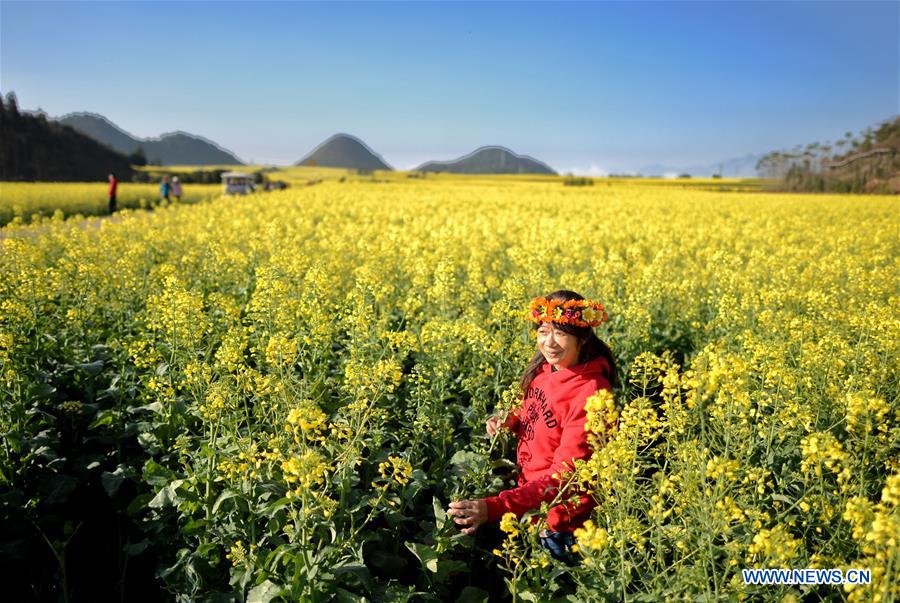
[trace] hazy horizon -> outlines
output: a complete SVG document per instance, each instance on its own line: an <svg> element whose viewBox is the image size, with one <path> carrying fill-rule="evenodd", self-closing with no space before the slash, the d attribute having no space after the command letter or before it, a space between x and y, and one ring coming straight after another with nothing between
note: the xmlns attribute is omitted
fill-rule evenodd
<svg viewBox="0 0 900 603"><path fill-rule="evenodd" d="M248 163L291 165L336 132L356 135L396 169L409 169L426 161L455 159L485 145L499 145L547 163L557 171L582 173L635 172L653 165L681 167L708 164L856 133L900 112L900 2L711 3L498 3L126 2L0 2L0 90L15 92L22 110L42 110L54 117L83 111L100 114L133 135L147 139L178 130L208 138Z"/></svg>

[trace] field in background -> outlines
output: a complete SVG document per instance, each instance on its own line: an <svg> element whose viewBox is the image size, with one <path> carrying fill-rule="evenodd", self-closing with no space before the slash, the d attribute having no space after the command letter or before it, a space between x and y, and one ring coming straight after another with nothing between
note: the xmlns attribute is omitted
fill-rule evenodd
<svg viewBox="0 0 900 603"><path fill-rule="evenodd" d="M56 214L61 217L69 217L79 214L85 216L107 215L108 209L108 183L40 183L0 182L0 227L13 222L29 222L36 216L50 217ZM160 200L158 184L138 184L125 182L118 185L117 209L144 209L156 206ZM202 184L185 185L181 203L195 203L221 195L222 185Z"/></svg>
<svg viewBox="0 0 900 603"><path fill-rule="evenodd" d="M507 590L519 600L548 600L574 590L578 601L662 600L674 594L702 600L889 600L900 595L900 486L898 392L900 309L895 199L888 197L715 192L629 181L573 188L551 179L428 177L381 181L334 181L252 196L129 214L89 231L54 222L34 229L35 236L0 239L0 479L7 490L0 511L8 536L0 545L0 561L18 576L10 598L53 600L65 585L89 599L129 599L164 588L182 600L212 600L231 592L255 600L480 600ZM517 399L516 381L535 344L522 312L530 298L563 286L602 301L611 319L597 331L616 353L624 386L612 399L592 399L587 419L600 440L567 487L592 490L600 506L579 537L576 566L561 566L536 546L536 526L507 519L500 533L463 538L442 514L450 499L488 495L509 484L513 438L484 436L485 417ZM742 567L871 569L871 586L743 586ZM109 581L83 582L86 562L109 573Z"/></svg>
<svg viewBox="0 0 900 603"><path fill-rule="evenodd" d="M273 182L280 180L295 188L327 182L408 183L413 184L419 181L438 182L449 182L465 186L508 185L538 183L562 186L567 181L565 176L529 175L487 175L475 176L439 173L424 174L404 171L379 171L361 173L354 169L296 166L277 168L258 166L146 166L139 170L152 174L162 169L169 174L190 173L199 170L233 170L251 173L263 170L267 179ZM100 216L107 214L107 183L23 183L1 182L0 187L0 227L12 222L29 223L34 216L47 217L53 216L68 217L75 215ZM771 186L771 181L756 179L670 179L630 178L590 178L593 187L653 187L730 192L762 192ZM126 182L119 185L118 205L120 209L150 208L159 201L158 183L140 184ZM220 196L222 188L220 184L204 184L184 183L182 203L192 203Z"/></svg>

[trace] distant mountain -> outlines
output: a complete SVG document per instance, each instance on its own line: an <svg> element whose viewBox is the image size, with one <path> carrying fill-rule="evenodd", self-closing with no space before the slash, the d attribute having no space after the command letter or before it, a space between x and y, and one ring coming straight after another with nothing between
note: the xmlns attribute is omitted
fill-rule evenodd
<svg viewBox="0 0 900 603"><path fill-rule="evenodd" d="M639 173L644 176L662 176L686 173L694 177L710 177L721 172L722 176L728 178L738 177L743 178L752 178L757 177L756 164L764 154L749 154L744 156L706 165L698 164L678 167L670 165L658 164L649 165L640 169Z"/></svg>
<svg viewBox="0 0 900 603"><path fill-rule="evenodd" d="M308 154L294 165L303 166L335 167L362 170L389 170L393 169L383 158L357 137L347 134L339 133L332 136L317 146Z"/></svg>
<svg viewBox="0 0 900 603"><path fill-rule="evenodd" d="M233 154L212 141L199 136L179 131L164 134L157 138L138 138L126 132L103 116L85 112L66 114L57 120L123 154L130 154L142 147L148 162L164 165L243 165L242 161Z"/></svg>
<svg viewBox="0 0 900 603"><path fill-rule="evenodd" d="M43 113L19 112L14 95L8 95L6 102L0 101L0 180L7 181L21 180L40 181L105 181L109 173L113 173L121 180L129 180L134 173L126 156L115 151L70 127L48 119Z"/></svg>
<svg viewBox="0 0 900 603"><path fill-rule="evenodd" d="M467 155L451 161L430 161L419 166L416 170L427 172L442 172L470 174L557 174L554 170L544 163L526 155L519 155L506 148L498 146L485 146L479 148Z"/></svg>

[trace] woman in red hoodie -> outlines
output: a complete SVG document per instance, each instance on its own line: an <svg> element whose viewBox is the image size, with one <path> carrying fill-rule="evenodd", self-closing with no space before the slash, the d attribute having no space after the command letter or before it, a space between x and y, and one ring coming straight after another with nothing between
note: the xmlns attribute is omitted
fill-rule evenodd
<svg viewBox="0 0 900 603"><path fill-rule="evenodd" d="M601 304L584 298L574 291L560 290L532 301L529 315L537 334L537 349L521 378L523 396L521 405L504 420L496 415L487 420L487 433L492 436L501 427L518 433L517 462L520 468L518 487L502 491L498 495L482 499L451 502L448 513L466 534L472 534L484 523L494 522L510 511L518 516L555 499L560 481L572 470L574 460L587 458L591 452L585 428L585 400L600 388L610 389L617 385L615 360L609 347L597 337L592 328L606 320L607 316ZM547 520L548 530L541 533L541 543L554 557L562 558L574 542L572 532L588 519L595 503L588 494L581 494L578 503L557 504L549 510Z"/></svg>

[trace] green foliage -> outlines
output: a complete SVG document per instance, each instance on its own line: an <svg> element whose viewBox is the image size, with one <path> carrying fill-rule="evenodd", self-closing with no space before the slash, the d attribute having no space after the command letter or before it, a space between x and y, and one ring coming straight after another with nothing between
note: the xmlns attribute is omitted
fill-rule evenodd
<svg viewBox="0 0 900 603"><path fill-rule="evenodd" d="M756 168L764 177L781 179L780 189L798 192L879 193L900 194L900 117L895 117L880 123L876 129L869 128L856 137L848 131L843 138L833 143L821 143L817 142L795 147L792 151L778 151L770 153L761 158Z"/></svg>
<svg viewBox="0 0 900 603"><path fill-rule="evenodd" d="M571 174L567 174L563 181L564 186L592 186L594 183L594 179L587 177L577 177Z"/></svg>

